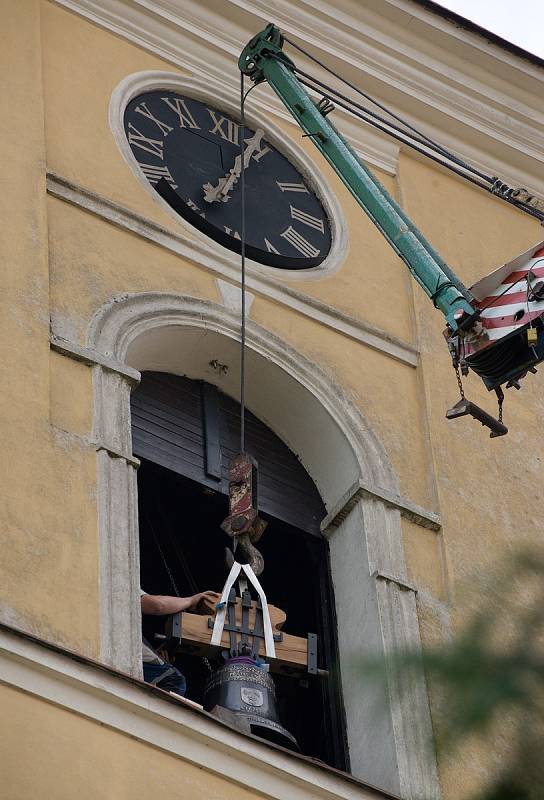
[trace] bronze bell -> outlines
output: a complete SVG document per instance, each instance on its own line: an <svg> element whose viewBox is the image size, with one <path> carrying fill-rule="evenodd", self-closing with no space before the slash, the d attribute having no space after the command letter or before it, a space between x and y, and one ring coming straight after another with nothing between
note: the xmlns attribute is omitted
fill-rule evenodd
<svg viewBox="0 0 544 800"><path fill-rule="evenodd" d="M206 685L204 695L204 709L236 728L292 750L299 750L296 739L282 726L278 715L274 682L269 673L257 665L255 661L248 657L237 657L231 659L211 675Z"/></svg>

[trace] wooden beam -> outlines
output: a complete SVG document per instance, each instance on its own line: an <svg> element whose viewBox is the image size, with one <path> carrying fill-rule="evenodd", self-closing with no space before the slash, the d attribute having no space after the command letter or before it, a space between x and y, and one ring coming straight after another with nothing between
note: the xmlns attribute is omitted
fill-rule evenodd
<svg viewBox="0 0 544 800"><path fill-rule="evenodd" d="M275 641L276 659L268 659L272 671L279 671L288 672L292 670L305 672L307 668L307 639L284 633L281 629L286 619L286 613L274 606L268 605L274 635L281 633L281 641ZM181 650L185 652L191 652L196 655L209 654L218 651L210 644L214 615L206 616L182 612L182 621ZM221 649L230 649L228 632L224 631L221 642ZM239 598L236 605L236 624L241 626L241 603ZM252 629L255 624L255 600L250 611L249 625ZM261 657L265 658L264 639L258 652Z"/></svg>

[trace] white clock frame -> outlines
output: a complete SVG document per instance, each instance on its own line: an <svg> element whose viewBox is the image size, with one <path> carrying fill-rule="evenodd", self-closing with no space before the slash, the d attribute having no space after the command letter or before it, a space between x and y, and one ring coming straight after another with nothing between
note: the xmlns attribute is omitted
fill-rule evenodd
<svg viewBox="0 0 544 800"><path fill-rule="evenodd" d="M139 166L127 140L124 125L124 114L127 106L136 96L158 89L173 91L220 108L235 117L239 116L239 105L232 99L239 96L237 90L229 91L222 85L165 71L144 71L131 74L122 80L113 91L109 106L109 124L118 147L127 164L140 183L153 198L190 236L190 240L207 243L211 250L221 254L222 259L227 258L235 267L240 265L240 256L228 250L192 226L175 212L151 185ZM348 228L339 202L314 160L280 128L248 101L245 112L248 127L265 129L267 140L297 168L322 204L330 224L331 236L331 246L328 254L319 266L301 270L280 269L263 265L251 259L246 260L249 274L272 276L286 282L307 281L325 278L338 271L344 262L348 251Z"/></svg>

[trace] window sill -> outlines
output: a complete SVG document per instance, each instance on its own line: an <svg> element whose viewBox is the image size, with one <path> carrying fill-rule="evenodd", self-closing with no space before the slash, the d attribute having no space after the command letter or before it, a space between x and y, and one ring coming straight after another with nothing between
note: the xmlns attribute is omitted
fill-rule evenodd
<svg viewBox="0 0 544 800"><path fill-rule="evenodd" d="M394 797L328 766L235 730L183 698L172 695L104 665L0 623L0 682L36 696L65 709L130 736L223 777L227 781L239 782L242 774L246 786L271 798L299 800L365 800Z"/></svg>

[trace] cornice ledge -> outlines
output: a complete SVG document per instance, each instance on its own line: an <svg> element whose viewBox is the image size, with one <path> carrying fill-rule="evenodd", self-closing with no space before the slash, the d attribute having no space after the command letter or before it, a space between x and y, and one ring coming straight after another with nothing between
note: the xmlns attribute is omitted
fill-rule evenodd
<svg viewBox="0 0 544 800"><path fill-rule="evenodd" d="M439 515L415 503L399 494L395 494L380 487L371 485L360 479L352 485L322 522L321 527L322 532L328 536L341 525L362 498L367 497L379 500L389 507L398 510L403 517L420 526L435 531L440 531L442 526L441 519Z"/></svg>
<svg viewBox="0 0 544 800"><path fill-rule="evenodd" d="M52 350L89 366L100 366L103 368L116 373L128 380L134 386L138 385L141 379L141 373L129 366L89 348L74 343L52 332L50 335L50 345Z"/></svg>
<svg viewBox="0 0 544 800"><path fill-rule="evenodd" d="M126 39L195 75L205 74L218 87L231 94L238 76L236 67L239 43L223 37L219 47L215 47L215 62L205 58L201 50L212 42L216 45L217 30L206 29L190 20L188 14L181 18L165 14L153 0L144 5L140 2L128 3L124 0L51 0L55 3ZM361 126L341 109L337 109L339 120L338 124L343 134L360 157L388 174L395 175L397 170L399 146L387 136L366 126ZM293 120L279 100L272 94L258 89L251 99L258 97L259 109L291 124ZM188 50L186 41L180 40L178 23L183 21L182 30L195 38L195 47ZM145 19L150 23L146 30ZM201 48L196 44L197 40L202 44Z"/></svg>
<svg viewBox="0 0 544 800"><path fill-rule="evenodd" d="M360 71L372 75L390 88L398 90L445 115L444 126L438 132L447 146L478 166L514 185L521 185L538 194L544 192L544 184L538 177L544 157L540 145L540 125L532 109L489 86L475 82L469 75L450 75L451 81L444 86L446 76L440 63L427 59L425 65L427 72L415 69L418 58L392 36L386 54L373 44L373 36L383 40L378 31L366 30L364 47L346 48L346 43L324 31L334 27L317 19L316 14L278 1L274 8L275 19L288 29L292 27L303 41L329 51ZM52 0L58 4L73 11L175 64L200 75L203 71L218 84L232 91L236 77L235 59L241 43L224 31L220 38L187 8L183 18L163 0ZM341 129L358 153L372 164L394 174L396 169L396 153L387 137L365 130L363 126L345 124L344 115L339 113ZM271 11L270 6L262 0L227 0L268 22ZM268 112L282 119L289 119L278 101L264 96L259 89L254 95ZM466 142L451 135L446 121L449 115L461 121L469 134ZM451 35L453 44L463 33L437 16L435 26ZM514 58L516 67L525 62L506 52L503 60L507 67ZM387 0L416 16L405 0ZM499 145L502 151L490 158L489 139ZM210 60L206 55L212 36L215 59ZM490 57L496 56L500 48L488 45L486 51ZM190 49L180 36L181 30L194 44ZM531 76L544 79L544 72L534 68ZM417 124L426 124L422 115L411 120ZM465 42L474 46L474 35ZM534 168L527 164L528 159L535 162Z"/></svg>
<svg viewBox="0 0 544 800"><path fill-rule="evenodd" d="M214 250L203 244L167 229L135 212L51 172L47 176L47 190L50 195L83 209L121 228L137 235L205 269L217 277L225 279L239 287L239 266L230 260L230 256ZM247 289L290 308L307 317L411 367L417 367L419 363L417 347L312 297L259 274L249 266L246 282Z"/></svg>
<svg viewBox="0 0 544 800"><path fill-rule="evenodd" d="M450 67L446 70L441 62L417 52L393 36L385 38L379 31L368 26L353 24L354 35L337 30L334 10L330 6L322 13L328 17L328 21L320 20L314 7L306 10L287 0L278 0L275 13L278 24L301 40L344 62L348 66L373 76L387 85L408 95L432 108L461 121L490 138L495 139L514 149L519 149L537 159L542 155L540 125L542 115L519 101L513 102L509 96L477 80L468 73L462 73ZM270 14L267 0L227 0L233 5L259 16L264 22ZM159 10L165 0L154 0L154 4ZM229 42L229 50L234 49L234 42ZM544 82L544 71L540 77Z"/></svg>
<svg viewBox="0 0 544 800"><path fill-rule="evenodd" d="M139 459L130 453L121 451L115 446L109 443L96 439L91 436L82 435L69 431L54 424L51 424L51 429L54 434L56 442L64 448L69 447L74 449L78 448L86 450L91 450L97 453L105 452L113 459L120 459L136 470L140 467L141 463Z"/></svg>
<svg viewBox="0 0 544 800"><path fill-rule="evenodd" d="M508 50L501 48L496 42L491 42L483 36L474 31L459 27L454 21L441 17L439 13L434 13L412 0L384 0L388 5L417 19L432 28L445 33L455 39L470 43L471 46L517 70L521 71L530 76L539 79L543 79L543 72L538 66Z"/></svg>
<svg viewBox="0 0 544 800"><path fill-rule="evenodd" d="M245 785L251 786L257 793L275 800L282 800L287 797L297 800L399 800L399 798L368 785L350 775L240 732L187 701L88 658L0 622L0 683L41 699L68 712L92 721L171 754L227 781L239 784L243 774Z"/></svg>

